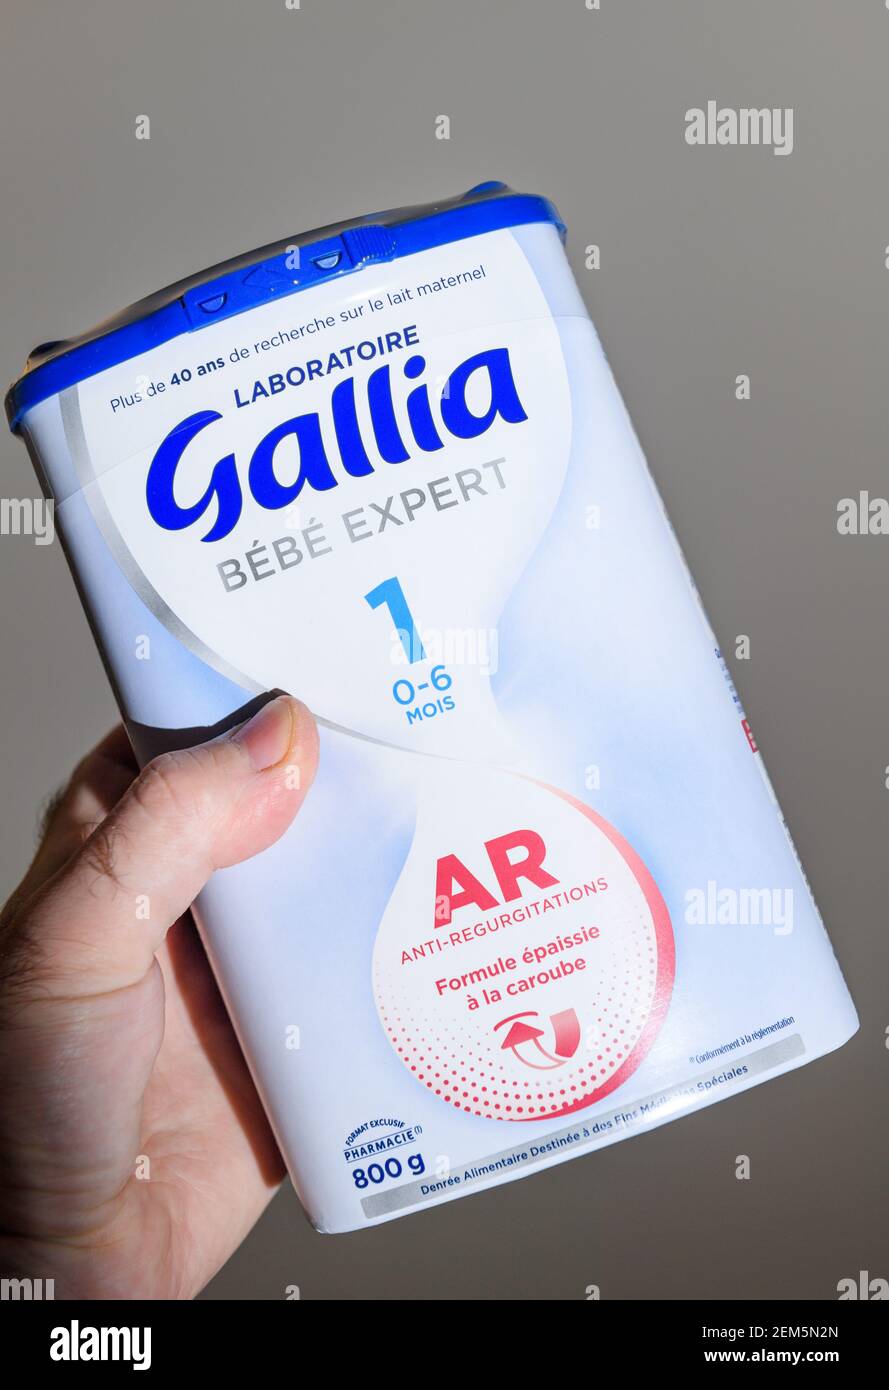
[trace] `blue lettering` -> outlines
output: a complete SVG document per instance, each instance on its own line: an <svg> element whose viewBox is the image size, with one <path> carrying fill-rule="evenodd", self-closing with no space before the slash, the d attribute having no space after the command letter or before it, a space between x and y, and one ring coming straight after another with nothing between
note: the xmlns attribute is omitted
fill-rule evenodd
<svg viewBox="0 0 889 1390"><path fill-rule="evenodd" d="M468 359L455 369L449 378L442 396L441 409L443 420L449 431L458 438L474 438L488 430L498 414L509 423L519 423L525 421L527 417L515 388L507 349L499 348L480 353ZM491 399L487 411L479 418L470 412L465 399L467 383L474 373L483 369L488 371Z"/></svg>
<svg viewBox="0 0 889 1390"><path fill-rule="evenodd" d="M227 536L235 527L242 513L243 496L234 454L227 454L214 466L207 489L196 503L183 507L173 495L177 470L190 441L210 424L223 418L217 411L201 411L183 420L162 440L148 470L146 496L150 516L162 528L173 531L184 530L205 515L215 499L217 506L215 522L201 539L209 543ZM320 415L316 412L290 418L269 431L254 448L246 477L252 498L262 507L273 511L285 507L307 486L321 493L339 485L325 449ZM495 348L473 355L454 369L444 387L439 404L443 424L454 439L472 439L486 432L498 418L511 425L528 420L517 391L507 348ZM354 377L339 383L331 395L331 423L340 462L348 475L356 479L375 472L361 429L356 408ZM389 365L374 370L366 382L367 400L376 454L387 464L401 464L411 457L400 432L392 396ZM418 385L405 400L413 445L428 453L444 447L433 419L426 385ZM486 373L490 400L480 416L470 410L466 397L470 381L478 373ZM291 437L295 443L295 471L287 470L292 481L282 481L276 470L276 457L283 442ZM270 391L257 383L252 397L278 394L291 379L292 367L283 378L279 373L270 378ZM415 381L427 366L424 357L414 354L404 366L404 377ZM307 364L309 381L314 375L315 361ZM236 406L248 404L235 393Z"/></svg>
<svg viewBox="0 0 889 1390"><path fill-rule="evenodd" d="M188 417L169 433L158 449L150 467L146 483L146 498L150 514L157 524L168 530L181 530L191 525L205 513L215 496L218 504L216 520L210 530L201 538L209 543L228 535L234 527L241 513L242 497L234 455L229 454L215 465L208 488L198 502L189 507L182 507L176 501L173 490L176 470L185 449L195 435L212 422L222 418L217 411L203 411Z"/></svg>
<svg viewBox="0 0 889 1390"><path fill-rule="evenodd" d="M298 496L306 482L317 491L326 491L338 485L325 454L318 414L305 414L284 422L268 433L256 447L249 466L248 479L252 495L261 506L273 510L285 507ZM289 436L295 436L298 443L298 473L292 484L282 484L274 472L274 457L279 444Z"/></svg>

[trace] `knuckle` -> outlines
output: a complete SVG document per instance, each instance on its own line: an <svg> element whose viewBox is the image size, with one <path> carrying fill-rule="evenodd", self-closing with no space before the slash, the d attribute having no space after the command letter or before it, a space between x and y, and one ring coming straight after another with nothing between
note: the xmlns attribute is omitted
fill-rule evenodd
<svg viewBox="0 0 889 1390"><path fill-rule="evenodd" d="M178 750L160 755L147 766L133 785L132 794L137 803L154 819L172 821L182 828L188 825L203 825L216 817L218 796L214 776L219 761L217 751L210 745L192 749Z"/></svg>
<svg viewBox="0 0 889 1390"><path fill-rule="evenodd" d="M169 819L171 815L178 819L189 811L190 793L188 789L188 780L183 774L182 754L176 752L159 755L146 766L132 787L131 796L136 805L152 819Z"/></svg>

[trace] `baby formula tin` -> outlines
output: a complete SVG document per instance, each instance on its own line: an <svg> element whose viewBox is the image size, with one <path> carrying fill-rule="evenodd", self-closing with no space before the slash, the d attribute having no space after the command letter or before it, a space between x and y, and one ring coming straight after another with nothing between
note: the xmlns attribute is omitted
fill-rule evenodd
<svg viewBox="0 0 889 1390"><path fill-rule="evenodd" d="M182 281L78 339L38 349L8 396L9 418L34 457L138 756L201 740L236 722L271 688L299 694L321 723L321 770L301 813L283 840L254 860L216 874L195 907L203 939L291 1174L311 1221L327 1233L360 1228L524 1175L644 1130L806 1063L846 1041L858 1020L740 706L562 249L563 225L550 202L487 183L454 201L379 214L300 235Z"/></svg>

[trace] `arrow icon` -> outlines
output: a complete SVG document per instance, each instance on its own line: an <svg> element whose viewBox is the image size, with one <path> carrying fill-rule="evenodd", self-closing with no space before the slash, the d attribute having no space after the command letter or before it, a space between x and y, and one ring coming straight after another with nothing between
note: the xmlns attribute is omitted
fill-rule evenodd
<svg viewBox="0 0 889 1390"><path fill-rule="evenodd" d="M534 1042L543 1036L543 1030L519 1021L515 1021L501 1044L502 1049L515 1048L522 1043L529 1041Z"/></svg>
<svg viewBox="0 0 889 1390"><path fill-rule="evenodd" d="M580 1024L574 1009L567 1009L551 1016L550 1020L555 1040L555 1055L546 1050L540 1040L544 1035L544 1030L523 1020L538 1017L537 1011L531 1011L509 1016L495 1025L495 1032L506 1025L511 1024L501 1043L502 1050L512 1050L518 1060L535 1069L552 1069L560 1066L575 1053L580 1042ZM532 1060L526 1053L531 1050L544 1058L543 1062Z"/></svg>
<svg viewBox="0 0 889 1390"><path fill-rule="evenodd" d="M574 1055L581 1041L581 1032L579 1020L574 1009L570 1008L550 1016L555 1038L555 1053L567 1060Z"/></svg>

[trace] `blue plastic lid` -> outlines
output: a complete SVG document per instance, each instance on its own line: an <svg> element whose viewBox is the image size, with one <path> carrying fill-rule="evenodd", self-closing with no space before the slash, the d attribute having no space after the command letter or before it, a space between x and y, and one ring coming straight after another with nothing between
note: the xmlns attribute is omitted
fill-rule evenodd
<svg viewBox="0 0 889 1390"><path fill-rule="evenodd" d="M351 273L371 263L391 260L442 244L510 226L545 221L555 225L564 239L565 228L554 206L545 197L516 193L503 183L493 181L479 184L468 192L445 202L390 210L299 234L210 268L139 301L79 337L40 345L29 355L24 372L5 395L10 428L16 432L27 409L86 378L143 353L179 335L194 332L208 324L245 311L257 305Z"/></svg>

